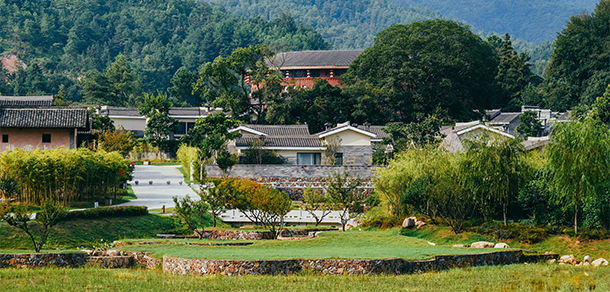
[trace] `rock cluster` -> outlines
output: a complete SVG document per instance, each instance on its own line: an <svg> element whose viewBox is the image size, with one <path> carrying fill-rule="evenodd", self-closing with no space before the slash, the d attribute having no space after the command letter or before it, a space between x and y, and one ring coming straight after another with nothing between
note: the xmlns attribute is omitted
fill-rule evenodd
<svg viewBox="0 0 610 292"><path fill-rule="evenodd" d="M583 259L583 261L577 260L574 255L565 255L560 257L560 258L557 262L560 264L568 264L576 266L593 266L608 265L609 263L606 259L602 258L599 258L593 261L592 261L591 257L587 255Z"/></svg>
<svg viewBox="0 0 610 292"><path fill-rule="evenodd" d="M44 254L0 254L0 268L10 267L19 268L31 268L48 266L65 267L79 267L85 265L87 262L87 253L46 253Z"/></svg>
<svg viewBox="0 0 610 292"><path fill-rule="evenodd" d="M419 228L427 224L423 221L417 219L416 217L412 216L413 217L408 217L403 220L402 225L403 228L410 228L415 226L415 227Z"/></svg>

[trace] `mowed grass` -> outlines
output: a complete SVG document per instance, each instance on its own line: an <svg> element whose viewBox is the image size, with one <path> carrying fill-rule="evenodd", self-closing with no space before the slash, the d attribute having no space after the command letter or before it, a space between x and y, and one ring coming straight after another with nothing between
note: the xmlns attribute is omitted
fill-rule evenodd
<svg viewBox="0 0 610 292"><path fill-rule="evenodd" d="M268 259L325 258L381 259L386 258L427 259L439 254L459 254L489 252L493 250L487 250L463 248L455 248L449 245L432 245L425 240L399 235L400 229L395 228L381 231L365 231L353 230L345 232L339 231L328 231L320 233L318 237L298 240L257 240L248 246L208 246L184 245L169 245L165 244L153 245L137 245L120 247L121 249L153 252L152 256L160 258L165 255L170 256L189 258L228 259L245 259L249 260ZM180 242L212 242L204 240L192 239L184 240L174 240Z"/></svg>
<svg viewBox="0 0 610 292"><path fill-rule="evenodd" d="M421 274L403 275L330 276L304 273L292 275L270 276L195 276L166 274L158 270L152 271L140 269L110 269L88 268L69 269L51 268L27 269L0 269L0 288L9 291L232 291L382 291L571 291L610 291L610 267L578 267L563 265L541 263L541 264L483 267L456 269Z"/></svg>

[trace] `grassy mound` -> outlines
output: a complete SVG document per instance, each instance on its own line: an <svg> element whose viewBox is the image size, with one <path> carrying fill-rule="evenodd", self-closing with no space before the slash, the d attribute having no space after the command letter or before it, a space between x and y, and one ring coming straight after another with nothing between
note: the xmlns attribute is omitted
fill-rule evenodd
<svg viewBox="0 0 610 292"><path fill-rule="evenodd" d="M419 229L401 229L401 235L434 242L438 244L470 244L477 241L504 242L509 244L511 248L527 250L534 250L541 253L549 251L562 255L571 254L581 258L588 255L595 259L601 257L608 258L610 253L610 240L595 240L565 235L551 235L534 243L524 243L516 239L502 239L489 235L482 235L471 232L464 232L459 234L455 234L451 232L450 228L441 226L426 226Z"/></svg>

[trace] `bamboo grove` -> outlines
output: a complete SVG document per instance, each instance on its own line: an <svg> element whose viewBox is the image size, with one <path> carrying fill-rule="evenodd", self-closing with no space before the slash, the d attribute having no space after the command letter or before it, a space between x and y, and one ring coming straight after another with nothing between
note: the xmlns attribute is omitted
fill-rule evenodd
<svg viewBox="0 0 610 292"><path fill-rule="evenodd" d="M78 149L60 149L27 151L20 149L4 152L0 157L0 189L4 198L38 205L47 198L68 205L75 202L88 202L111 198L114 194L115 190L131 176L129 161L116 152L93 152L87 149L80 148Z"/></svg>

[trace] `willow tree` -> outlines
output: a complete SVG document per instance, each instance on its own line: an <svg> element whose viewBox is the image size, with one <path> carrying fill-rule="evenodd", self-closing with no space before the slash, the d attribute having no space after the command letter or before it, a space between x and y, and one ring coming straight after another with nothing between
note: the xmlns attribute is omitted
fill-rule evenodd
<svg viewBox="0 0 610 292"><path fill-rule="evenodd" d="M518 195L520 187L524 185L531 173L531 168L527 161L526 153L524 147L515 139L492 140L485 136L480 139L467 142L467 150L465 154L465 158L461 166L465 169L461 172L465 177L464 181L475 196L476 202L482 214L487 217L497 204L501 205L504 224L507 225L507 208L511 201L515 200Z"/></svg>
<svg viewBox="0 0 610 292"><path fill-rule="evenodd" d="M547 148L548 161L551 170L550 183L560 201L565 204L570 203L574 205L574 233L578 233L578 212L584 198L603 193L610 177L610 132L608 127L592 117L583 118L585 119L558 124L550 137L550 144Z"/></svg>

